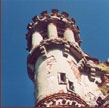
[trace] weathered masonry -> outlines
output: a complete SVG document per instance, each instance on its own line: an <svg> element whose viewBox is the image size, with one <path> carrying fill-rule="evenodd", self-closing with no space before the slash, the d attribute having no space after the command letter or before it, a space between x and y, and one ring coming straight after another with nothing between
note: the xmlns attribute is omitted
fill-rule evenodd
<svg viewBox="0 0 109 108"><path fill-rule="evenodd" d="M27 45L27 49L29 52L29 54L27 58L27 66L28 74L31 80L33 81L34 85L34 87L35 107L66 107L70 106L75 107L109 107L109 62L100 63L98 59L90 57L89 55L82 51L81 47L80 32L79 28L76 24L75 26L75 22L74 18L68 18L69 14L65 12L60 13L59 15L58 10L54 9L52 9L52 13L48 14L46 10L41 13L41 17L36 16L32 18L33 22L29 23L27 27L28 31L26 35Z"/></svg>

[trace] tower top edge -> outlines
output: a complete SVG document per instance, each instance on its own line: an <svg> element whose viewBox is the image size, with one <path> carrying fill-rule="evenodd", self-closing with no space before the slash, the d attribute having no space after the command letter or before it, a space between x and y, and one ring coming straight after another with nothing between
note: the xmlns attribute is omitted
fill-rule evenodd
<svg viewBox="0 0 109 108"><path fill-rule="evenodd" d="M76 23L74 19L75 18L69 18L69 14L67 12L63 11L60 13L59 14L59 10L55 9L53 9L52 8L51 13L48 13L46 10L41 12L41 14L40 12L41 16L34 16L32 19L33 22L29 23L27 27L28 31L26 35L27 45L28 43L27 47L27 51L28 49L30 52L31 46L32 33L33 35L35 31L36 32L40 33L40 34L44 40L48 37L49 32L48 29L48 25L51 23L55 25L56 26L56 30L54 31L56 31L59 38L64 38L64 34L66 29L68 30L67 28L71 29L70 30L69 34L70 33L72 32L72 38L74 34L75 41L78 43L79 47L81 42L80 37L80 30L78 26L74 24Z"/></svg>

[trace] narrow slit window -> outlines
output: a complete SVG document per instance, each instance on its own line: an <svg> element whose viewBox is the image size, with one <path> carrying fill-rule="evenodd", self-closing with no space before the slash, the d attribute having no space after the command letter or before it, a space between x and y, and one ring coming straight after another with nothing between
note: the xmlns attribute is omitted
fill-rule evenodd
<svg viewBox="0 0 109 108"><path fill-rule="evenodd" d="M68 83L67 88L69 91L73 91L74 89L74 87L73 82L68 80Z"/></svg>
<svg viewBox="0 0 109 108"><path fill-rule="evenodd" d="M58 76L59 84L66 84L66 74L64 73L59 73Z"/></svg>

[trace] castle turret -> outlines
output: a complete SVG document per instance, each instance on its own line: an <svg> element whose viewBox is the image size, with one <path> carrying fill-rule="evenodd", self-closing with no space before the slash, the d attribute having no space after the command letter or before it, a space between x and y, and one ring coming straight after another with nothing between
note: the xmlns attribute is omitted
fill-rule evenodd
<svg viewBox="0 0 109 108"><path fill-rule="evenodd" d="M79 27L75 25L75 21L74 18L68 18L69 14L63 11L60 15L58 10L54 9L52 9L52 13L48 14L46 10L41 13L41 17L36 16L32 19L33 23L28 24L28 33L26 34L27 44L27 49L29 52L29 54L27 58L27 66L28 74L31 80L33 81L34 85L34 87L35 107L66 107L70 106L75 107L86 107L105 106L109 106L109 100L108 102L109 96L109 71L107 68L103 70L99 60L91 57L89 55L82 51L80 47L81 41L79 35L80 37L80 32ZM104 65L108 67L109 66L109 62L104 63Z"/></svg>

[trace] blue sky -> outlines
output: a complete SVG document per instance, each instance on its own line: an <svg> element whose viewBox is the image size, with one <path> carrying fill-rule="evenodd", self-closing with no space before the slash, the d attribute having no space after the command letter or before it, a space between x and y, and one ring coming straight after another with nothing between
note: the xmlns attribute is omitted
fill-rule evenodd
<svg viewBox="0 0 109 108"><path fill-rule="evenodd" d="M90 56L97 58L99 58L102 62L107 60L109 56L109 47L108 49L109 43L109 0L1 0L1 53L1 101L2 107L32 107L34 106L34 102L33 91L34 87L32 82L29 78L27 72L26 64L26 60L28 53L26 50L26 42L25 35L27 31L26 28L28 23L32 22L32 18L36 15L40 16L40 13L45 10L46 10L50 13L52 8L53 9L57 9L61 11L59 12L65 11L69 13L71 18L72 16L76 21L76 25L78 25L80 29L80 37L83 41L81 46L82 46L83 51L87 52Z"/></svg>

